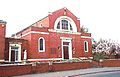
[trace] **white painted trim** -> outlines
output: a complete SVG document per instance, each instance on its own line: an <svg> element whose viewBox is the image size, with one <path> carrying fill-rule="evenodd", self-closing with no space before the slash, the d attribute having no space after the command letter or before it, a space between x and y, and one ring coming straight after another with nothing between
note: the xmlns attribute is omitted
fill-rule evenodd
<svg viewBox="0 0 120 77"><path fill-rule="evenodd" d="M88 45L88 41L84 41L84 52L88 52L89 50L88 46L89 47ZM87 45L87 50L85 50L85 42Z"/></svg>
<svg viewBox="0 0 120 77"><path fill-rule="evenodd" d="M41 32L35 31L31 31L31 33L38 34L50 34L47 32Z"/></svg>
<svg viewBox="0 0 120 77"><path fill-rule="evenodd" d="M59 33L72 34L81 35L81 33L80 32L76 32L70 31L60 30L48 29L49 32L55 32Z"/></svg>
<svg viewBox="0 0 120 77"><path fill-rule="evenodd" d="M38 51L41 52L45 52L45 39L42 37L41 36L38 40ZM43 50L40 50L40 39L43 39Z"/></svg>
<svg viewBox="0 0 120 77"><path fill-rule="evenodd" d="M28 59L28 61L39 61L50 60L62 60L62 58L49 58L47 59Z"/></svg>
<svg viewBox="0 0 120 77"><path fill-rule="evenodd" d="M65 40L72 40L72 38L66 37L60 37L60 39Z"/></svg>
<svg viewBox="0 0 120 77"><path fill-rule="evenodd" d="M89 59L87 58L93 59L93 57L87 57L89 58L85 57L78 57L81 59Z"/></svg>
<svg viewBox="0 0 120 77"><path fill-rule="evenodd" d="M57 18L54 24L54 29L57 30L57 26L58 22L64 19L69 21L70 22L73 29L73 32L77 32L77 28L75 23L70 17L66 16L61 16Z"/></svg>
<svg viewBox="0 0 120 77"><path fill-rule="evenodd" d="M80 57L80 59L89 59L86 57Z"/></svg>
<svg viewBox="0 0 120 77"><path fill-rule="evenodd" d="M41 32L35 31L32 31L28 32L24 34L21 36L17 36L17 38L20 38L28 35L33 33L34 34L44 34L48 35L50 33L46 32Z"/></svg>
<svg viewBox="0 0 120 77"><path fill-rule="evenodd" d="M5 60L4 59L0 59L0 62L4 62Z"/></svg>
<svg viewBox="0 0 120 77"><path fill-rule="evenodd" d="M92 39L92 37L86 36L81 36L81 38L88 38Z"/></svg>
<svg viewBox="0 0 120 77"><path fill-rule="evenodd" d="M17 62L21 62L21 44L9 44L9 62L11 62L11 46L15 46L15 45L19 47L18 50L18 61L14 61Z"/></svg>
<svg viewBox="0 0 120 77"><path fill-rule="evenodd" d="M88 57L91 59L93 59L93 57Z"/></svg>
<svg viewBox="0 0 120 77"><path fill-rule="evenodd" d="M62 38L61 43L62 41L61 45L62 43L61 47L62 45L62 59L64 59L64 55L63 46L63 42L69 42L69 59L72 59L72 43L71 39L73 38L67 38L69 37L64 38L66 37L60 37Z"/></svg>

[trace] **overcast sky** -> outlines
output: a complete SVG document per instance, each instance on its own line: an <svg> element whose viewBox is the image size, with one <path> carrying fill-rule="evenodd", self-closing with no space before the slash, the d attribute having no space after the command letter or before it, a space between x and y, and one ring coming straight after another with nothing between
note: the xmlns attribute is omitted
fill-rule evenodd
<svg viewBox="0 0 120 77"><path fill-rule="evenodd" d="M92 33L92 37L96 39L97 40L101 38L106 39L112 39L116 41L120 41L120 28L119 30L120 22L120 0L0 0L0 20L8 21L7 22L7 31L6 36L9 37L13 34L25 28L35 22L44 17L48 15L48 12L52 12L56 10L60 9L64 7L68 8L71 12L79 18L80 18L81 25L83 25L88 28L90 33Z"/></svg>

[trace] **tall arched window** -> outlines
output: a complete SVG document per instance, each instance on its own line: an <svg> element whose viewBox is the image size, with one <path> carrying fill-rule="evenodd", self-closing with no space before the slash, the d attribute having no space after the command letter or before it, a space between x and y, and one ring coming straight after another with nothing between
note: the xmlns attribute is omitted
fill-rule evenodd
<svg viewBox="0 0 120 77"><path fill-rule="evenodd" d="M88 42L86 41L84 41L84 51L87 52L88 52Z"/></svg>
<svg viewBox="0 0 120 77"><path fill-rule="evenodd" d="M45 52L45 41L43 37L40 37L38 41L38 48L39 52Z"/></svg>

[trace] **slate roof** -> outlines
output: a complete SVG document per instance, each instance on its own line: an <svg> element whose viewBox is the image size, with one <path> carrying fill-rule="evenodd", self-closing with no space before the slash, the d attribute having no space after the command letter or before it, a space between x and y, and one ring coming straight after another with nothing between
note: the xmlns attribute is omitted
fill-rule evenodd
<svg viewBox="0 0 120 77"><path fill-rule="evenodd" d="M8 22L1 20L0 19L0 23L5 23L6 24Z"/></svg>

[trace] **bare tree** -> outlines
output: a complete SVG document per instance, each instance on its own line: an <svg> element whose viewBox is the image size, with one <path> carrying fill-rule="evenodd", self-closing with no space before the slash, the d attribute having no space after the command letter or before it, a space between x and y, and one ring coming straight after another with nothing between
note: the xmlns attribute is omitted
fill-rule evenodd
<svg viewBox="0 0 120 77"><path fill-rule="evenodd" d="M100 39L97 43L93 44L94 48L93 47L94 51L94 52L101 53L108 55L109 55L109 57L112 55L120 55L120 44L112 40L106 40Z"/></svg>

